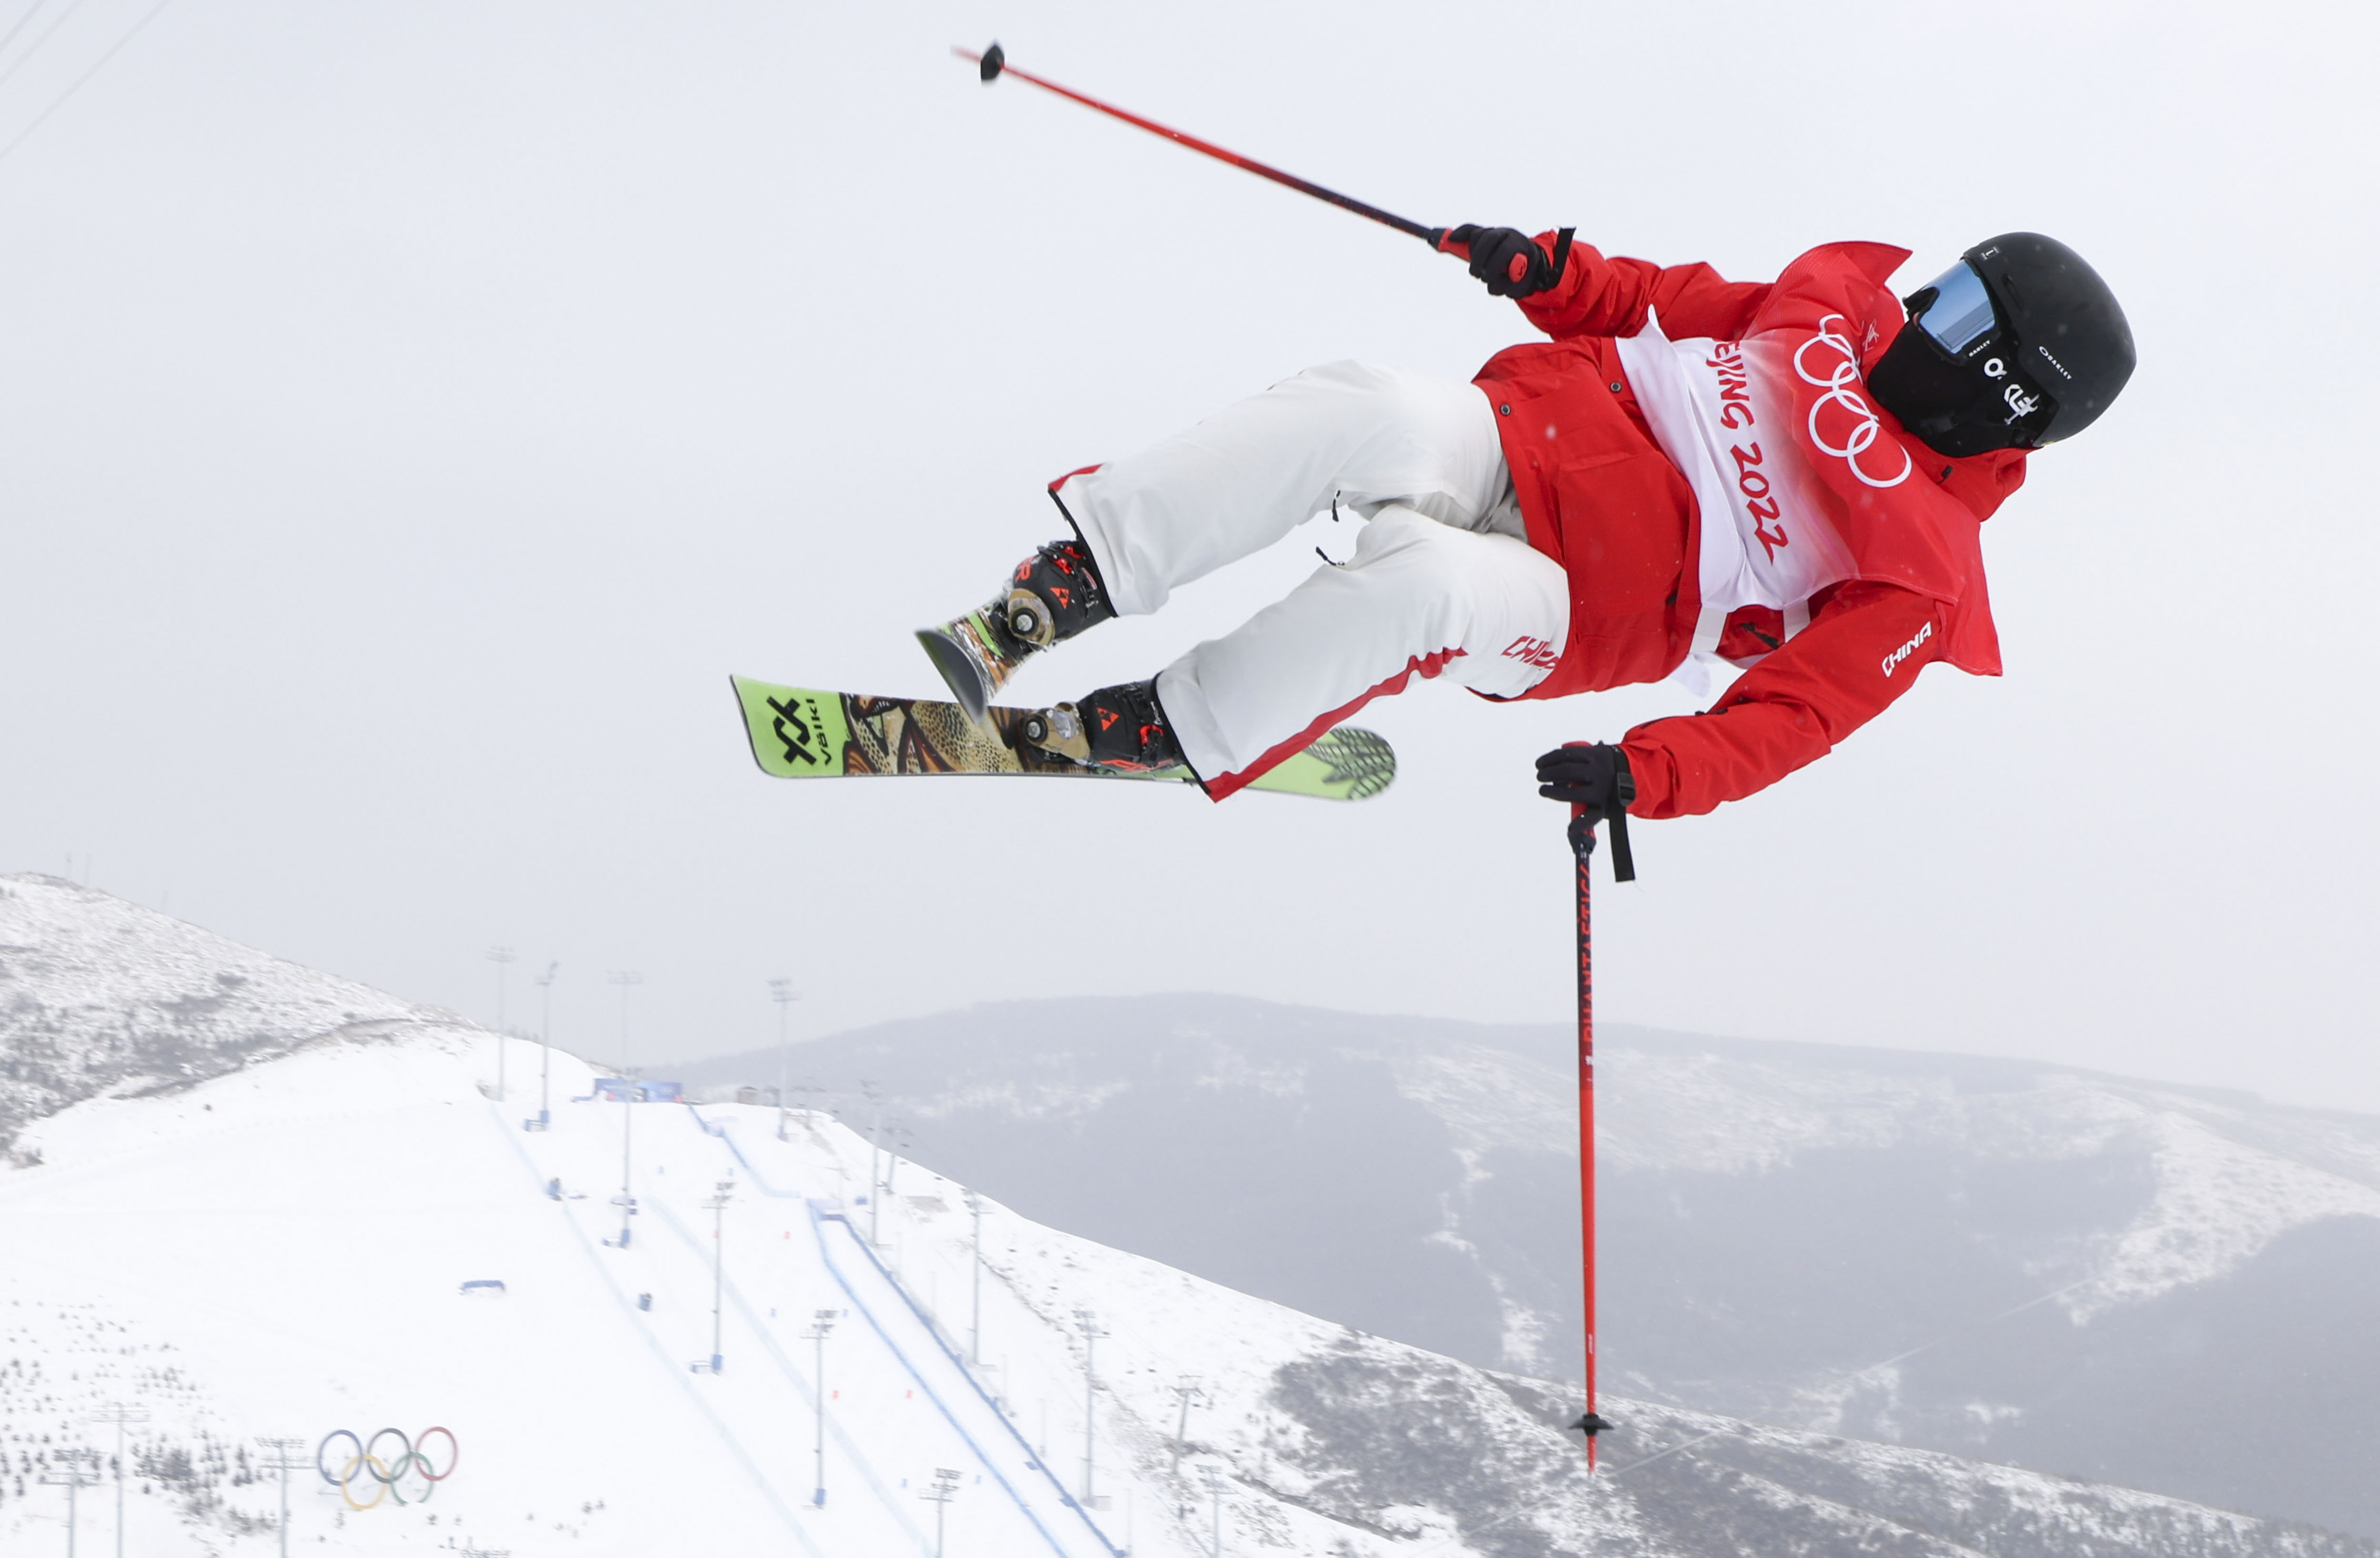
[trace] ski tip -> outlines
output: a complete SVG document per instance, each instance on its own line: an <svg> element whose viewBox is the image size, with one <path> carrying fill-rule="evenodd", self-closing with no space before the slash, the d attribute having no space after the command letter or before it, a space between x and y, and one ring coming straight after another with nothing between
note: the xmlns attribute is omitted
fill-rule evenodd
<svg viewBox="0 0 2380 1558"><path fill-rule="evenodd" d="M747 750L762 773L775 777L763 753L759 724L754 718L755 694L752 689L767 686L731 673L728 678L731 693L736 703L739 718L747 737Z"/></svg>
<svg viewBox="0 0 2380 1558"><path fill-rule="evenodd" d="M1246 788L1340 801L1366 801L1385 791L1394 781L1397 759L1389 743L1375 732L1342 725L1326 733L1248 784Z"/></svg>

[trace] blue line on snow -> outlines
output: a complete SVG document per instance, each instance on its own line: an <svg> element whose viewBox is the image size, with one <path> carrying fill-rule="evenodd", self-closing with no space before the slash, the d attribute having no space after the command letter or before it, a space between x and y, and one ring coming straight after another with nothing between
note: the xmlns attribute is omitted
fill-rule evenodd
<svg viewBox="0 0 2380 1558"><path fill-rule="evenodd" d="M893 1341L869 1306L857 1294L828 1250L823 1223L827 1220L844 1221L848 1232L849 1223L839 1214L822 1214L814 1201L806 1204L821 1257L840 1286L886 1347L891 1350L981 1465L1060 1558L1067 1558L1065 1548L1040 1520L1039 1516L977 1443L922 1375L907 1354Z"/></svg>
<svg viewBox="0 0 2380 1558"><path fill-rule="evenodd" d="M917 1547L922 1558L931 1558L931 1544L874 1468L870 1461L836 1417L825 1419L834 1443L893 1521ZM817 1395L732 1279L722 1279L722 1286L743 1320L794 1387L804 1406L815 1411ZM689 1250L699 1255L705 1253L701 1244L658 1196L645 1202Z"/></svg>
<svg viewBox="0 0 2380 1558"><path fill-rule="evenodd" d="M856 1303L861 1303L826 1250L820 1220L822 1215L844 1223L846 1231L880 1274L924 1325L929 1335L948 1359L952 1362L1002 1424L1010 1433L1033 1467L1041 1472L1067 1508L1074 1509L1104 1550L1115 1558L1125 1558L1125 1554L1107 1539L1091 1518L1090 1514L1064 1487L988 1392L964 1360L943 1339L934 1322L917 1303L914 1298L859 1237L845 1216L835 1213L820 1214L817 1204L807 1198L799 1198L804 1200L819 1238L821 1254L839 1283ZM706 1134L720 1140L752 1178L764 1195L793 1200L796 1192L781 1190L771 1187L723 1127L715 1128L702 1117L690 1100L685 1106ZM865 1304L861 1302L862 1312L910 1371L914 1378L917 1371L897 1347L892 1343ZM929 1389L929 1395L964 1437L967 1437L951 1413ZM967 1441L971 1449L976 1448L971 1438ZM984 1464L990 1468L990 1462L986 1458ZM978 1458L982 1458L982 1452L978 1448ZM1039 1521L1035 1518L1036 1527L1039 1529ZM1002 1479L1002 1485L1006 1489L1007 1483Z"/></svg>
<svg viewBox="0 0 2380 1558"><path fill-rule="evenodd" d="M711 1406L678 1372L679 1364L664 1351L650 1329L630 1320L630 1324L646 1342L743 1467L802 1547L813 1558L825 1557ZM565 1206L563 1214L582 1250L620 1304L624 1313L631 1313L626 1297L589 1241L585 1231ZM515 1139L501 1109L491 1103L489 1114L535 1182L542 1187L544 1178L520 1141Z"/></svg>

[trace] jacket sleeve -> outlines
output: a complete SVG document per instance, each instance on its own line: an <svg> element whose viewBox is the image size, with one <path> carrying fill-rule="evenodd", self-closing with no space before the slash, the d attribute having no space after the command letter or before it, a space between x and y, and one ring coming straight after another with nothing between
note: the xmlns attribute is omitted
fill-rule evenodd
<svg viewBox="0 0 2380 1558"><path fill-rule="evenodd" d="M1738 340L1771 290L1770 284L1730 284L1705 263L1665 268L1640 260L1608 258L1590 245L1573 243L1562 275L1549 290L1518 301L1521 309L1535 326L1556 340L1580 336L1632 336L1642 331L1649 309L1658 309L1665 333L1673 338L1706 336L1723 340ZM1551 253L1556 238L1550 232L1537 239Z"/></svg>
<svg viewBox="0 0 2380 1558"><path fill-rule="evenodd" d="M1630 815L1655 819L1707 813L1724 803L1747 797L1818 758L1908 690L1922 666L1939 656L1945 636L1939 603L1892 586L1854 582L1839 587L1815 614L1808 627L1733 682L1714 707L1701 714L1654 720L1632 730L1621 742L1637 791Z"/></svg>

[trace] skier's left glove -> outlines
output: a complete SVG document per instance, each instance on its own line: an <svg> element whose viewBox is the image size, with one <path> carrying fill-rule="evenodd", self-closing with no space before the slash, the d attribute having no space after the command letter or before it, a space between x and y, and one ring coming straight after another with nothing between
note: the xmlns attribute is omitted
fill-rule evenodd
<svg viewBox="0 0 2380 1558"><path fill-rule="evenodd" d="M1518 299L1549 290L1560 281L1572 243L1572 229L1561 229L1551 254L1527 235L1510 227L1487 228L1467 223L1448 230L1439 240L1439 248L1467 257L1471 275L1484 282L1491 295Z"/></svg>
<svg viewBox="0 0 2380 1558"><path fill-rule="evenodd" d="M1624 753L1619 746L1603 743L1565 745L1543 755L1536 761L1541 796L1585 808L1592 820L1599 822L1621 812L1637 792Z"/></svg>

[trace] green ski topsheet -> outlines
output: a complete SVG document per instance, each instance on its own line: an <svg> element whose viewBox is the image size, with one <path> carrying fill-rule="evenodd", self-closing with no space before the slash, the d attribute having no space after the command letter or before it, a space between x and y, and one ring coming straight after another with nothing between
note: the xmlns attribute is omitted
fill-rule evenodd
<svg viewBox="0 0 2380 1558"><path fill-rule="evenodd" d="M994 706L985 725L977 725L953 702L880 697L783 686L731 676L753 755L763 772L778 778L805 779L967 774L1080 778L1185 784L1196 783L1185 772L1131 774L1087 768L1022 742L1015 726L1030 710ZM1395 776L1395 757L1387 741L1371 731L1340 726L1249 784L1247 789L1339 800L1366 800L1387 789Z"/></svg>

